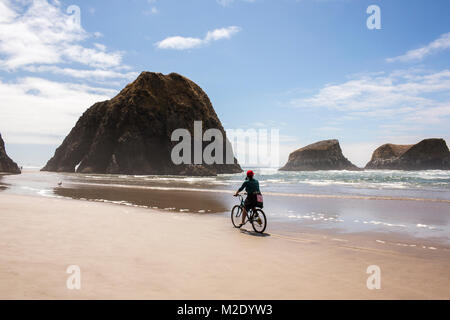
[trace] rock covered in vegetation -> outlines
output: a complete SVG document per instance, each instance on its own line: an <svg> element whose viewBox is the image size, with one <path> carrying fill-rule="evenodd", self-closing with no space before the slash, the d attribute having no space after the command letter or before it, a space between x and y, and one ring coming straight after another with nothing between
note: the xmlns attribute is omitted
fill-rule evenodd
<svg viewBox="0 0 450 320"><path fill-rule="evenodd" d="M181 175L214 175L224 173L237 173L242 171L237 161L230 164L201 164L197 165L189 164L175 165L171 158L171 151L178 142L170 141L174 129L185 128L194 136L194 121L202 121L204 130L215 128L220 130L224 138L224 148L228 141L221 123L206 93L197 85L187 78L175 73L164 75L160 73L142 72L136 80L128 85L116 96L110 100L96 103L85 112L42 170L46 171L87 173ZM208 144L203 143L203 148Z"/></svg>

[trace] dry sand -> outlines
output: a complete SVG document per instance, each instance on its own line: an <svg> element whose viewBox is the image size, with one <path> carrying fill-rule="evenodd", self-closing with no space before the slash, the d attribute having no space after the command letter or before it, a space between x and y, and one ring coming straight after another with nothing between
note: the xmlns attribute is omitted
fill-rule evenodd
<svg viewBox="0 0 450 320"><path fill-rule="evenodd" d="M324 231L319 233L272 234L269 228L265 237L232 228L230 220L222 216L162 212L125 206L84 201L0 194L0 299L319 299L450 299L450 251L442 246L434 249L393 245L377 242L375 236L342 235L337 237ZM81 269L81 290L68 290L66 286L67 275L66 270L69 265L78 265ZM368 290L366 268L371 265L378 265L381 269L381 290Z"/></svg>

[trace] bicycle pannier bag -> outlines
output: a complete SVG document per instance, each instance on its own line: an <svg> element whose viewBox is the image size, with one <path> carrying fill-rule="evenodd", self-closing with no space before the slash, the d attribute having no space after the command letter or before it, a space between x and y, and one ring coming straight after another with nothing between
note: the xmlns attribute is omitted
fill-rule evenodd
<svg viewBox="0 0 450 320"><path fill-rule="evenodd" d="M256 195L256 207L263 208L263 197L261 193L260 193Z"/></svg>

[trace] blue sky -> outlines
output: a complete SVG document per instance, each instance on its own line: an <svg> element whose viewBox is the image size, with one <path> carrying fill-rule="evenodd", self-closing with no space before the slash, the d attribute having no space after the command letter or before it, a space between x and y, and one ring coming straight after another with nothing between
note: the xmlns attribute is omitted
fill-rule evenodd
<svg viewBox="0 0 450 320"><path fill-rule="evenodd" d="M358 165L365 165L375 148L384 143L414 143L429 137L442 137L450 141L449 121L450 117L450 1L439 1L277 0L208 0L54 1L0 0L0 128L12 157L24 164L41 164L48 159L85 109L97 101L111 98L143 70L167 73L176 72L186 76L200 85L209 96L224 126L230 130L244 127L280 129L282 161L295 149L318 140L338 138L346 156ZM381 30L369 30L366 25L368 6L374 4L381 8ZM80 9L80 25L75 18L76 12L68 9L73 4Z"/></svg>

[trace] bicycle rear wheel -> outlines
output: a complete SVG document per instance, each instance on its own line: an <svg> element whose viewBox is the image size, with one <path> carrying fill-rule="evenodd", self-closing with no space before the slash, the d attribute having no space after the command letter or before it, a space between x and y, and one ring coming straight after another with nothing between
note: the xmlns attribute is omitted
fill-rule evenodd
<svg viewBox="0 0 450 320"><path fill-rule="evenodd" d="M253 214L252 223L253 228L255 232L260 233L264 233L265 230L267 226L267 220L264 212L260 209L256 209Z"/></svg>
<svg viewBox="0 0 450 320"><path fill-rule="evenodd" d="M231 220L235 228L240 228L240 225L242 221L242 213L243 211L241 206L237 205L236 205L232 208L231 213Z"/></svg>

